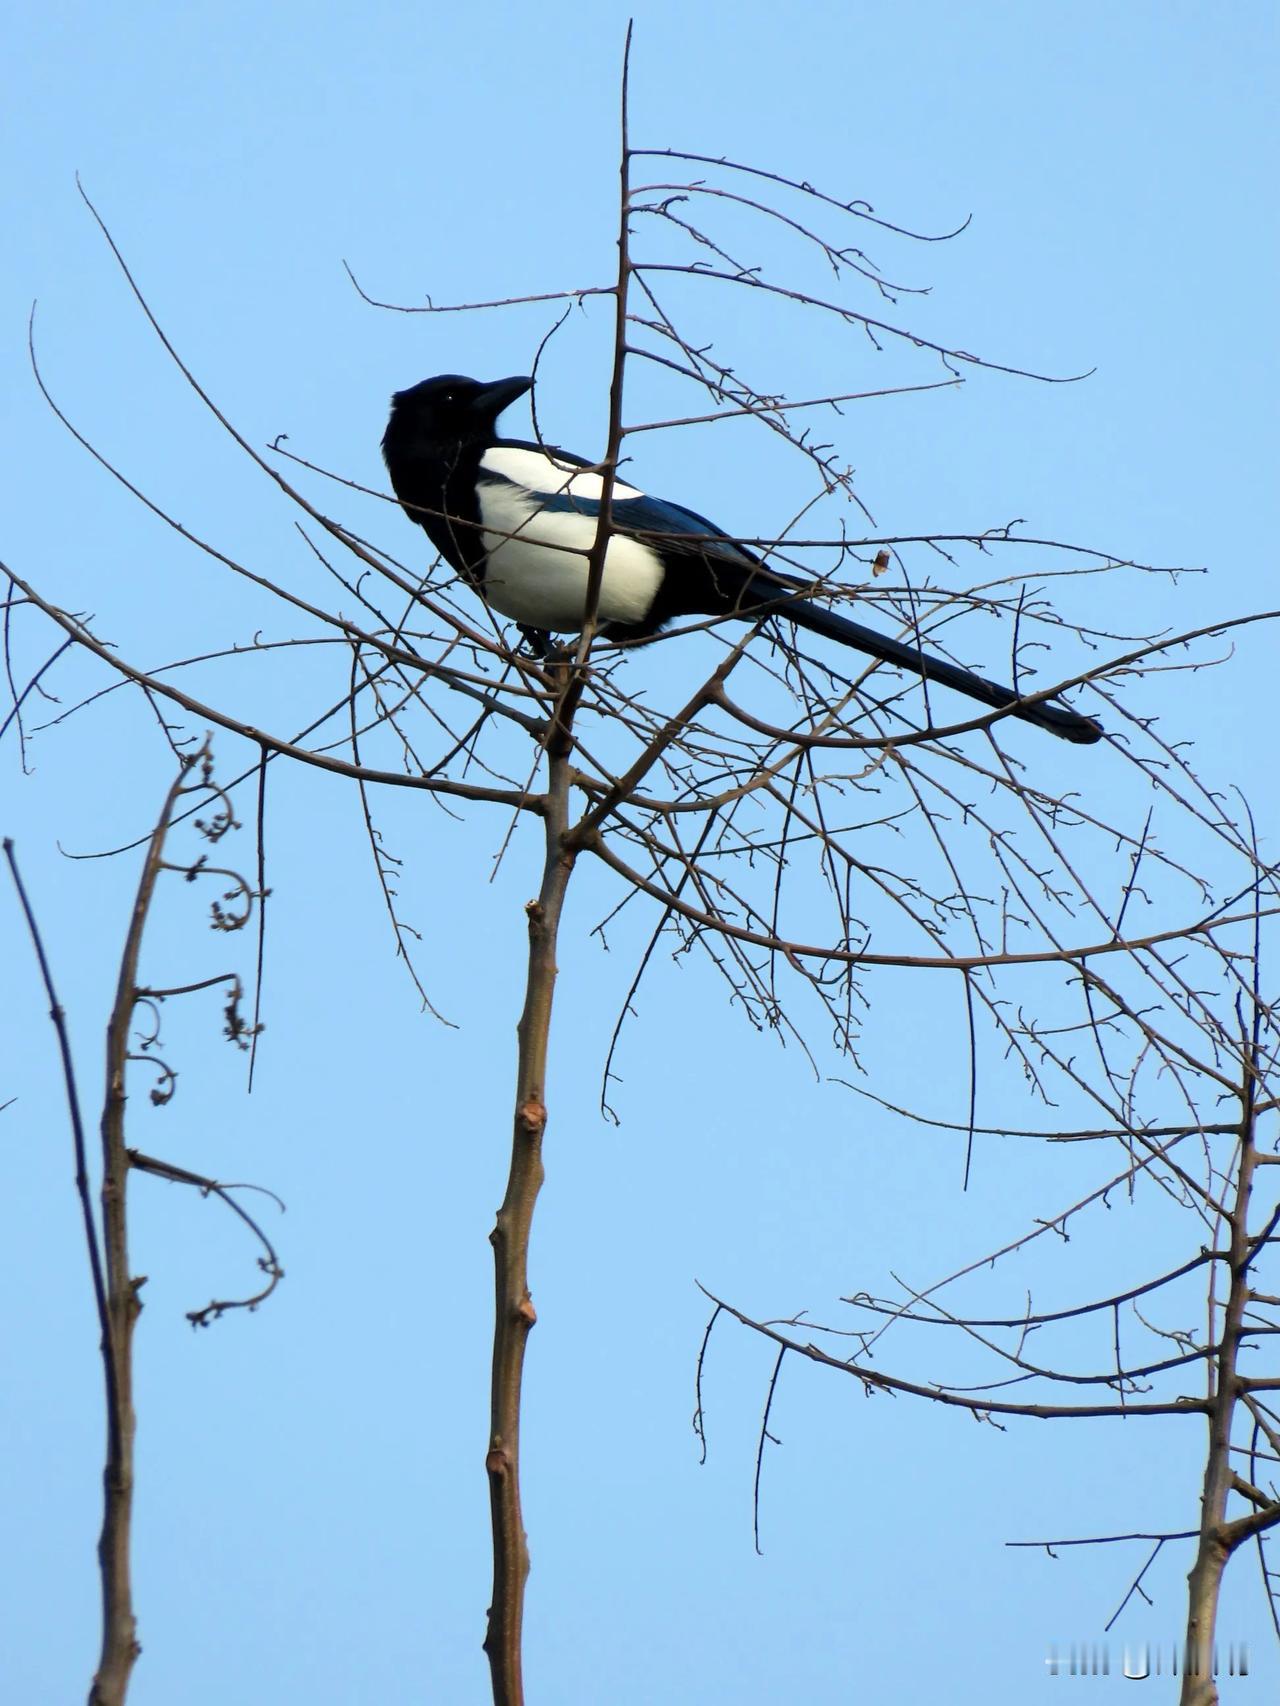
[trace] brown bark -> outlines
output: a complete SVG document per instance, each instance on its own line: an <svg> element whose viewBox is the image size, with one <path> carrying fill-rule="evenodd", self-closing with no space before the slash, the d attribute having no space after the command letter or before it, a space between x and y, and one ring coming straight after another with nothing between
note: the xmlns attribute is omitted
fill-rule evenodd
<svg viewBox="0 0 1280 1706"><path fill-rule="evenodd" d="M174 808L191 772L186 765L170 789L149 846L131 916L107 1035L106 1088L101 1126L103 1154L102 1219L106 1282L106 1318L103 1349L107 1391L107 1451L104 1469L104 1512L98 1548L103 1603L103 1627L100 1660L89 1695L89 1706L124 1706L132 1669L140 1650L132 1598L131 1568L135 1419L133 1404L132 1337L141 1306L137 1293L143 1281L130 1276L127 1231L127 1181L130 1164L125 1139L126 1075L129 1030L136 1002L141 941L161 864L163 847Z"/></svg>
<svg viewBox="0 0 1280 1706"><path fill-rule="evenodd" d="M520 1497L520 1411L524 1359L529 1333L536 1319L528 1282L528 1254L533 1212L543 1179L542 1144L547 1119L545 1074L555 981L558 928L574 855L563 840L568 826L569 772L567 742L556 739L548 755L550 773L546 815L546 857L540 895L527 906L529 954L525 1004L518 1027L518 1063L511 1161L506 1192L491 1234L495 1266L495 1326L493 1350L490 1436L485 1462L489 1482L493 1547L493 1592L484 1647L490 1662L495 1706L520 1706L524 1699L522 1665L523 1605L530 1563Z"/></svg>

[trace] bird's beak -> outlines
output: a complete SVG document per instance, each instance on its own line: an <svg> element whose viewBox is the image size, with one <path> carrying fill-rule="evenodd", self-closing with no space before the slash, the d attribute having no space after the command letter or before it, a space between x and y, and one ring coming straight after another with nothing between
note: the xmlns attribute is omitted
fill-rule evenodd
<svg viewBox="0 0 1280 1706"><path fill-rule="evenodd" d="M471 413L487 420L495 420L515 401L531 389L533 384L532 377L517 376L494 381L482 387L476 394L471 404Z"/></svg>

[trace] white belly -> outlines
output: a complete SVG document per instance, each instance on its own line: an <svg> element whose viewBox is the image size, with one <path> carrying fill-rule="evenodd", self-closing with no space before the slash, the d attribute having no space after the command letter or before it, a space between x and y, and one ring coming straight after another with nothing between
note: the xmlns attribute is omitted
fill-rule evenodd
<svg viewBox="0 0 1280 1706"><path fill-rule="evenodd" d="M487 554L484 598L497 612L523 624L549 630L578 630L583 623L588 577L588 554L596 536L597 522L593 516L538 508L537 495L510 484L485 485L480 493L483 538ZM638 623L646 617L664 572L653 549L629 537L613 536L607 550L598 611L600 622Z"/></svg>

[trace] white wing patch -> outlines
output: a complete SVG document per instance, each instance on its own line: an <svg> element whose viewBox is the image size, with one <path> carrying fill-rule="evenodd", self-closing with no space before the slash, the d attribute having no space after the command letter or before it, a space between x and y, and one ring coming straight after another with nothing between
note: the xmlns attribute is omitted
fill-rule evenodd
<svg viewBox="0 0 1280 1706"><path fill-rule="evenodd" d="M503 477L531 490L548 494L567 494L587 500L600 500L603 490L603 478L599 474L579 469L575 464L559 461L549 452L517 446L496 446L488 449L481 459L480 470ZM639 498L644 494L615 478L613 492L617 499Z"/></svg>
<svg viewBox="0 0 1280 1706"><path fill-rule="evenodd" d="M487 562L484 591L487 602L501 614L532 627L571 632L580 629L585 609L589 553L597 532L596 516L540 506L539 499L566 495L598 501L602 488L601 477L556 461L544 452L497 446L483 456L478 494ZM603 622L638 623L647 615L664 573L660 558L647 544L615 534L607 549L598 614ZM643 495L618 481L613 490L619 499ZM485 482L485 471L499 477Z"/></svg>

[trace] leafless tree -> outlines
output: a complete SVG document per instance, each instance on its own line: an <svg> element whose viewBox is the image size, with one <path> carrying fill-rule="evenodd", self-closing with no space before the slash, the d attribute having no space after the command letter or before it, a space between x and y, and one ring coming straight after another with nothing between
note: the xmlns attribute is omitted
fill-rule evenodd
<svg viewBox="0 0 1280 1706"><path fill-rule="evenodd" d="M36 956L57 1038L76 1163L75 1173L99 1325L107 1426L103 1514L98 1551L102 1596L102 1645L89 1706L123 1706L139 1647L132 1589L132 1537L135 1435L133 1342L143 1280L132 1275L129 1256L128 1179L134 1171L192 1187L223 1202L250 1230L259 1243L262 1284L248 1297L215 1300L188 1313L193 1326L205 1325L230 1309L254 1309L272 1293L283 1274L270 1239L237 1198L249 1186L221 1183L129 1146L125 1132L130 1067L142 1068L151 1079L150 1101L160 1107L173 1099L177 1073L159 1053L163 1003L214 989L222 993L224 1036L246 1050L256 1030L242 1016L243 987L236 973L219 974L176 987L154 987L141 982L140 963L144 934L160 880L167 873L181 874L189 883L214 878L222 892L211 904L214 929L236 932L249 922L256 897L250 885L234 871L210 865L207 853L182 866L166 860L166 845L175 811L190 799L210 816L195 821L198 832L211 847L236 825L230 801L215 782L208 745L182 761L148 842L121 958L115 998L107 1027L105 1085L101 1120L100 1217L93 1208L86 1134L68 1029L34 908L20 874L13 842L7 838L3 847Z"/></svg>
<svg viewBox="0 0 1280 1706"><path fill-rule="evenodd" d="M899 1276L895 1295L853 1294L844 1321L820 1326L806 1316L764 1321L715 1296L707 1334L721 1317L737 1320L776 1347L757 1459L757 1496L773 1398L788 1354L852 1377L866 1390L958 1408L1001 1430L1015 1419L1152 1422L1160 1418L1207 1429L1198 1526L1016 1543L1047 1548L1140 1542L1145 1560L1105 1626L1114 1626L1166 1544L1184 1542L1192 1549L1185 1641L1178 1658L1184 1706L1214 1703L1219 1597L1226 1565L1251 1541L1274 1622L1280 1576L1268 1555L1267 1539L1279 1520L1277 1380L1266 1354L1277 1330L1275 1283L1264 1275L1274 1260L1280 1198L1264 1169L1276 1163L1276 1014L1263 986L1262 938L1274 907L1274 874L1257 866L1250 905L1219 931L1126 952L1119 976L1080 964L1079 995L1088 1015L1072 1023L1043 1023L1022 1006L1016 1030L1035 1065L1037 1098L1045 1109L1079 1108L1091 1124L1073 1129L1048 1118L1038 1128L955 1126L963 1140L1013 1139L1032 1144L1085 1144L1111 1155L1089 1193L1038 1218L1023 1235L940 1280L917 1286ZM1147 1219L1176 1217L1188 1254L1175 1266L1053 1310L1035 1306L1025 1285L1003 1314L985 1314L971 1300L1040 1242L1068 1241L1081 1222L1142 1188ZM943 1328L966 1352L964 1375L938 1373L948 1360L931 1332L924 1347L900 1348L901 1372L886 1369L886 1334ZM1170 1489L1173 1511L1189 1507L1191 1489ZM1112 1255L1118 1273L1130 1273L1131 1254L1121 1246ZM1098 1064L1083 1063L1077 1050L1091 1043ZM1081 1328L1093 1352L1081 1359Z"/></svg>
<svg viewBox="0 0 1280 1706"><path fill-rule="evenodd" d="M901 309L913 287L890 282L861 244L935 242L805 182L736 162L631 142L624 80L616 270L575 290L395 309L438 316L546 302L554 336L591 297L612 306L613 343L600 522L590 555L586 622L575 647L535 658L440 564L423 574L329 516L306 492L355 485L280 444L261 452L229 420L169 339L93 208L142 311L194 394L293 508L305 552L333 578L348 613L326 607L184 527L85 437L40 378L51 406L89 453L192 547L271 596L301 631L248 649L269 668L278 646L309 645L340 664L326 696L294 731L267 729L186 682L191 659L144 667L12 567L6 614L51 624L57 649L14 688L14 730L41 675L78 655L144 695L171 743L193 728L228 730L256 747L260 761L226 788L259 787L282 758L329 772L356 785L397 954L428 1001L376 818L379 789L412 789L448 809L495 807L504 847L525 818L541 822L536 899L527 906L528 951L507 1190L493 1230L495 1294L491 1428L485 1460L491 1495L494 1585L485 1644L498 1706L522 1702L522 1610L529 1561L520 1502L521 1379L533 1314L528 1257L548 1120L546 1081L565 894L585 863L615 883L602 933L618 913L644 914L647 935L614 1040L658 951L701 956L752 1025L837 1051L861 1071L861 1023L889 973L950 979L962 992L975 1065L971 1105L957 1127L968 1146L979 1142L977 1039L995 1039L1014 1084L1044 1111L1069 1091L1093 1116L1070 1131L1048 1115L1032 1137L1122 1145L1122 1158L1085 1201L1051 1213L1029 1237L1061 1236L1070 1218L1145 1179L1204 1226L1208 1247L1180 1270L1078 1307L1112 1322L1187 1273L1212 1280L1208 1330L1164 1359L1121 1357L1095 1374L1064 1374L1025 1351L1064 1311L954 1312L937 1299L942 1286L850 1300L872 1325L821 1329L754 1319L725 1297L713 1305L777 1344L775 1378L788 1352L822 1362L866 1385L963 1405L983 1417L1184 1414L1208 1418L1210 1446L1190 1630L1206 1643L1222 1564L1280 1511L1256 1467L1277 1444L1268 1378L1239 1375L1238 1351L1264 1331L1254 1279L1277 1217L1249 1210L1262 1164L1257 1122L1272 1111L1273 1018L1259 967L1276 888L1247 825L1143 712L1143 676L1210 664L1220 635L1260 614L1173 636L1122 633L1104 617L1110 580L1158 573L1117 554L1023 534L1016 522L949 534L879 535L827 425L871 398L959 385L983 369L1056 384L1060 380L926 339ZM953 717L918 675L826 654L794 631L784 607L746 620L687 622L678 641L686 684L674 705L657 708L638 686L644 656L595 636L614 477L634 437L751 422L806 463L813 496L769 537L741 541L830 602L856 597L884 629L956 658L1002 627L1018 705ZM791 400L717 353L704 333L727 294L811 320L817 337L855 339L890 370L885 384ZM1070 1405L1005 1400L871 1367L871 1345L897 1324L941 1324L1004 1359L1010 1380L1100 1385L1104 1401ZM1105 724L1105 744L1030 764L1018 712L1069 692ZM656 419L629 418L623 384L639 366L694 403ZM1146 1399L1145 1383L1204 1368L1206 1393ZM854 1333L852 1357L811 1342L813 1332ZM1118 809L1099 804L1098 776L1125 779ZM1250 1502L1251 1515L1227 1518L1232 1492ZM1249 1475L1236 1475L1227 1453L1245 1449ZM1257 1436L1239 1447L1240 1417Z"/></svg>

